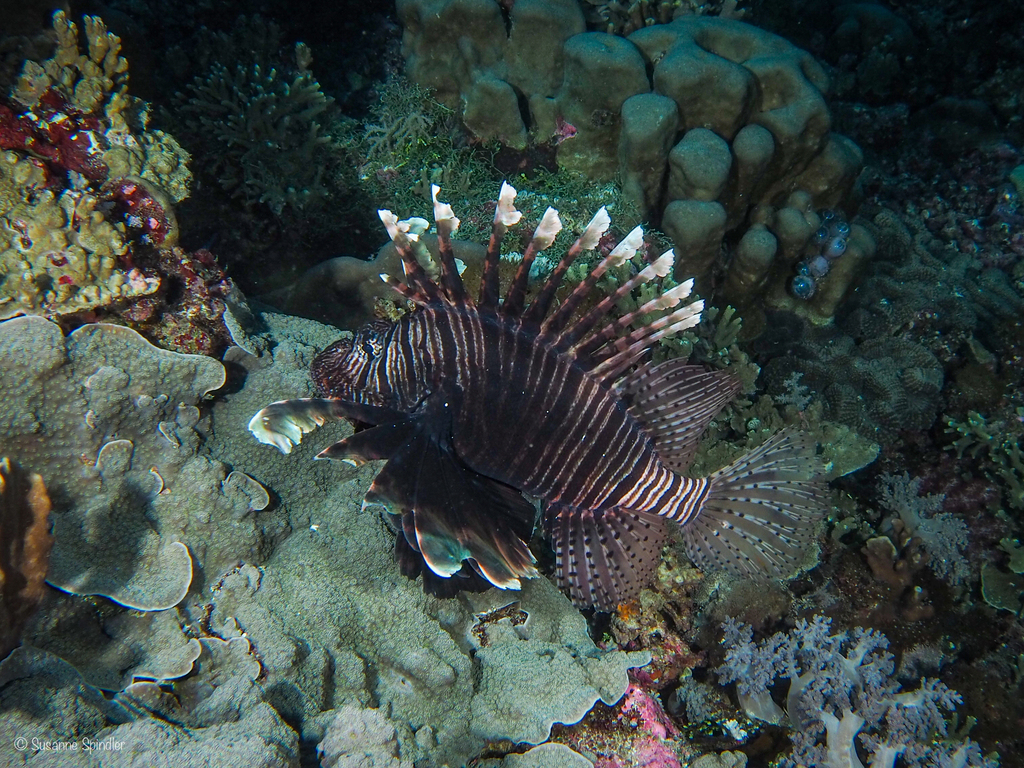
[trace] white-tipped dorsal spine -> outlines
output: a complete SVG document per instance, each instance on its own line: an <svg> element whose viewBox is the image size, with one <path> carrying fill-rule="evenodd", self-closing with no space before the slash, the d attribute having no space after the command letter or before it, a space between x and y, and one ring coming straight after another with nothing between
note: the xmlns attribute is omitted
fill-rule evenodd
<svg viewBox="0 0 1024 768"><path fill-rule="evenodd" d="M603 205L593 217L582 234L579 239L579 245L582 250L592 250L596 248L599 242L610 226L610 217L606 209Z"/></svg>
<svg viewBox="0 0 1024 768"><path fill-rule="evenodd" d="M435 184L430 186L438 241L438 249L441 265L440 284L443 292L451 302L464 302L467 297L455 260L451 242L451 236L457 229L460 223L449 204L440 202L437 198L441 188Z"/></svg>
<svg viewBox="0 0 1024 768"><path fill-rule="evenodd" d="M516 224L522 219L522 213L515 208L514 203L518 191L504 180L500 189L488 244L480 286L478 305L482 308L492 309L498 307L499 285L499 268L501 244L508 227Z"/></svg>
<svg viewBox="0 0 1024 768"><path fill-rule="evenodd" d="M516 224L522 219L522 213L515 208L514 201L517 194L517 190L505 181L503 181L499 194L495 212L494 222L506 228Z"/></svg>
<svg viewBox="0 0 1024 768"><path fill-rule="evenodd" d="M535 230L519 264L516 274L505 298L502 308L503 312L511 316L521 316L531 268L537 254L549 247L562 228L557 210L549 206Z"/></svg>
<svg viewBox="0 0 1024 768"><path fill-rule="evenodd" d="M563 329L568 319L582 303L601 277L611 268L619 266L634 255L643 242L643 229L638 225L598 263L587 277L579 283L570 295L555 312L542 323L542 333L552 335ZM571 328L565 328L557 343L561 345L567 334L578 338L574 331L578 324L574 324Z"/></svg>
<svg viewBox="0 0 1024 768"><path fill-rule="evenodd" d="M394 213L386 209L380 209L378 214L395 246L402 260L404 273L408 287L427 298L440 297L436 285L430 278L417 258L413 250L409 234L412 227L409 220L400 222ZM418 238L416 232L412 234Z"/></svg>

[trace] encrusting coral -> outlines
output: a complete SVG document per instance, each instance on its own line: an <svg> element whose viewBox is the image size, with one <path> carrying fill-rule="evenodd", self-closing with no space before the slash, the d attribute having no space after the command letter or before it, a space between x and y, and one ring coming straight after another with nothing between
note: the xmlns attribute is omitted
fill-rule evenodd
<svg viewBox="0 0 1024 768"><path fill-rule="evenodd" d="M26 623L38 606L43 596L46 572L53 540L50 534L50 501L42 478L37 474L25 472L7 457L0 460L0 662L19 644Z"/></svg>
<svg viewBox="0 0 1024 768"><path fill-rule="evenodd" d="M195 429L201 415L195 404L226 380L223 366L211 358L159 350L130 329L112 325L86 325L65 338L57 325L38 317L22 317L0 323L0 386L6 394L0 419L0 438L28 469L47 477L50 490L62 500L54 514L55 543L48 577L51 583L76 594L101 594L139 610L163 610L179 603L193 579L193 555L215 569L233 561L238 543L245 542L259 550L264 532L248 514L267 506L269 498L238 472L230 478L224 465L191 454L200 439ZM196 488L206 488L208 495L198 511L189 499ZM212 521L235 520L229 530Z"/></svg>
<svg viewBox="0 0 1024 768"><path fill-rule="evenodd" d="M191 176L187 166L188 155L170 136L159 131L147 131L147 106L127 94L128 64L120 54L121 42L97 17L84 17L86 51L80 49L78 27L59 10L52 18L58 47L52 57L42 62L26 61L9 100L0 99L0 319L20 314L64 315L126 302L158 291L160 276L142 271L133 264L137 246L171 246L178 234L171 205L187 197Z"/></svg>

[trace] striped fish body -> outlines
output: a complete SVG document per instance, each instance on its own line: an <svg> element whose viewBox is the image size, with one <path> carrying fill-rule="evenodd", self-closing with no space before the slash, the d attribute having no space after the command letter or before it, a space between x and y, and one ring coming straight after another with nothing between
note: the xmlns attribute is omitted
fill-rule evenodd
<svg viewBox="0 0 1024 768"><path fill-rule="evenodd" d="M614 302L632 288L668 271L671 251L653 262L581 318L571 319L604 271L632 256L642 239L635 229L552 314L549 310L561 277L579 252L596 244L608 221L603 209L567 253L529 306L524 306L530 261L553 240L550 208L527 249L505 301L497 301L497 260L502 234L514 212L505 185L499 202L478 300L469 299L456 269L448 237L458 223L448 207L434 200L442 278L436 283L426 276L416 252L421 242L388 212L381 214L403 259L405 282L381 276L419 308L394 324L373 323L322 352L310 371L322 398L276 402L253 417L249 428L260 439L286 451L325 419L347 418L361 427L352 436L324 450L318 457L348 461L387 460L365 497L368 504L382 504L396 525L396 557L407 576L422 576L426 590L448 596L454 589L511 588L539 574L528 546L536 513L523 494L542 500L542 525L556 553L556 578L577 604L609 609L636 596L651 577L672 523L681 524L688 551L698 563L755 575L782 576L794 570L812 542L823 511L820 484L815 481L814 441L787 433L709 478L685 477L702 430L739 388L729 376L673 361L656 366L638 365L649 347L661 338L698 322L701 302L677 307L690 288L683 284L625 317L600 326ZM659 320L626 333L635 319L656 309L667 313Z"/></svg>
<svg viewBox="0 0 1024 768"><path fill-rule="evenodd" d="M682 479L663 466L642 426L614 391L594 380L579 361L560 353L517 319L481 312L471 307L425 309L395 327L395 343L418 362L408 367L420 381L432 381L431 388L450 396L460 393L460 408L455 416L453 440L457 455L469 468L552 504L600 510L621 504L626 497L632 509L654 512L661 507L661 492L644 499L637 490L645 486L663 490L680 485ZM403 343L402 337L421 339L419 349Z"/></svg>

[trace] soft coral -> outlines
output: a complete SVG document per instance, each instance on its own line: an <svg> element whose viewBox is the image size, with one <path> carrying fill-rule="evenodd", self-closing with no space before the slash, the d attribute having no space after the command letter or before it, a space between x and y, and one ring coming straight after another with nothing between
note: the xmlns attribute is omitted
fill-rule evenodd
<svg viewBox="0 0 1024 768"><path fill-rule="evenodd" d="M750 717L789 726L794 732L792 753L780 761L780 768L814 765L823 768L864 768L857 747L858 736L871 768L892 768L901 757L906 765L939 768L992 768L997 763L982 756L978 745L969 740L953 742L934 738L948 734L944 713L953 711L962 699L939 680L923 678L918 689L904 692L893 676L894 666L885 636L876 631L857 628L849 632L832 633L830 619L818 615L809 622L801 619L789 633L780 632L755 645L751 627L730 619L724 624L726 661L717 671L722 682L736 682L741 705ZM771 697L771 687L781 680L788 681L785 711Z"/></svg>

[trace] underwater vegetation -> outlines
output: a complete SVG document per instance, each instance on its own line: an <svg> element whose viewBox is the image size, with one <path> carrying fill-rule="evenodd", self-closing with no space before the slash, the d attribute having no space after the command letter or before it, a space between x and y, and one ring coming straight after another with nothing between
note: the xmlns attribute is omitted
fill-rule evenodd
<svg viewBox="0 0 1024 768"><path fill-rule="evenodd" d="M137 765L691 768L1024 765L1024 554L1024 106L1024 21L1014 4L961 0L929 2L486 0L170 3L165 0L109 0L100 9L26 2L4 10L0 60L0 763L22 766ZM291 455L254 441L248 426Z"/></svg>

